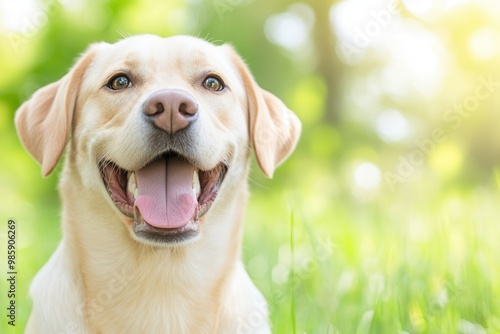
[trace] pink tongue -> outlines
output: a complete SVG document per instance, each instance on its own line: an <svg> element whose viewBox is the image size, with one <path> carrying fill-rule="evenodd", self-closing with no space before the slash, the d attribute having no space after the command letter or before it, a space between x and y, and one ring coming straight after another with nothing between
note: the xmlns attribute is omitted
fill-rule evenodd
<svg viewBox="0 0 500 334"><path fill-rule="evenodd" d="M194 166L177 157L172 157L156 161L135 172L139 196L135 199L134 210L137 219L137 209L144 220L149 224L155 227L162 228L178 228L184 226L194 217L197 206L197 201L192 192L192 184L193 174L195 170Z"/></svg>

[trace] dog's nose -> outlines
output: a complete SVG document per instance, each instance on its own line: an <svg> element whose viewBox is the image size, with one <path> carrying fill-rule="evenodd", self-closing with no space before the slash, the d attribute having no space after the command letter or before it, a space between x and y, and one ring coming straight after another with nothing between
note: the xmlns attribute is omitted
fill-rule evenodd
<svg viewBox="0 0 500 334"><path fill-rule="evenodd" d="M143 106L143 112L149 121L153 123L156 127L165 131L170 134L174 134L180 130L187 128L191 124L198 118L198 105L193 96L188 93L181 90L159 90L150 95L144 103Z"/></svg>

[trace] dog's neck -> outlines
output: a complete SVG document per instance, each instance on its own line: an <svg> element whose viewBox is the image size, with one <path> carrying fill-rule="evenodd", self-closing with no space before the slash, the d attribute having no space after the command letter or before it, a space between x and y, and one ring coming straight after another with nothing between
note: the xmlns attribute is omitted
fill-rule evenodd
<svg viewBox="0 0 500 334"><path fill-rule="evenodd" d="M158 327L169 328L174 332L211 332L210 327L216 325L221 300L224 296L227 284L240 258L243 211L248 196L246 186L225 193L227 198L219 198L208 213L201 220L201 238L189 244L176 247L153 247L134 240L126 226L126 219L100 194L93 197L80 195L86 186L74 175L70 175L72 169L65 169L60 186L63 202L63 247L66 247L75 273L82 273L77 279L81 281L87 323L95 324L97 331L106 332L106 328L123 328L127 332L136 332L129 327L136 325L141 332L148 318L158 322ZM123 315L114 317L115 312L128 313L129 319L142 319L128 324L116 324L108 319L127 319ZM189 323L208 325L202 330L189 328Z"/></svg>

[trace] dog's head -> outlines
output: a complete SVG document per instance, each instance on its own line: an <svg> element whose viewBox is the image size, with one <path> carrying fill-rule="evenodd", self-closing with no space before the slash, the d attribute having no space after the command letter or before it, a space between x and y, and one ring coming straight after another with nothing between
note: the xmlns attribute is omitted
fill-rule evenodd
<svg viewBox="0 0 500 334"><path fill-rule="evenodd" d="M296 117L280 100L257 85L241 58L227 45L217 46L193 37L181 36L165 38L149 35L126 38L114 44L99 43L92 45L65 77L39 90L17 110L15 121L19 135L25 147L41 165L43 176L50 174L55 167L69 139L69 156L71 167L78 173L84 187L90 189L95 196L103 195L122 217L135 238L148 243L163 244L179 243L196 238L199 233L199 218L209 210L225 187L231 187L245 177L248 169L249 149L252 144L260 167L266 176L271 177L275 169L294 149L300 133L300 123Z"/></svg>

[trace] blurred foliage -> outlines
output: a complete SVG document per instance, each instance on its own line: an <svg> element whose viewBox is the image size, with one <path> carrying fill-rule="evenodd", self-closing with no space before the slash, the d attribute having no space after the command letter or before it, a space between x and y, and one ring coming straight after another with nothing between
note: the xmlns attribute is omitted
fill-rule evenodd
<svg viewBox="0 0 500 334"><path fill-rule="evenodd" d="M216 43L231 42L246 60L260 85L280 97L300 116L305 129L296 152L277 172L273 181L266 180L255 166L250 182L253 194L247 213L244 259L250 274L269 301L275 333L291 333L293 315L299 333L500 333L500 233L498 195L500 184L500 112L500 3L494 0L326 1L201 0L135 1L24 0L17 2L0 0L0 134L2 163L0 173L2 227L0 233L4 255L7 219L14 218L18 224L18 327L11 329L2 315L0 332L22 332L31 307L27 292L30 281L52 253L60 239L59 204L56 188L58 172L43 180L38 166L19 144L13 124L13 115L18 106L39 88L60 78L89 43L103 40L111 43L128 35L148 32L161 35L192 34ZM292 212L294 216L293 263L289 238ZM5 280L1 278L0 305L6 307ZM2 257L2 278L6 271Z"/></svg>

